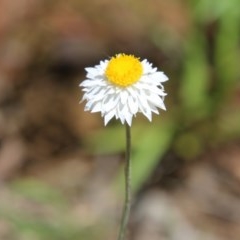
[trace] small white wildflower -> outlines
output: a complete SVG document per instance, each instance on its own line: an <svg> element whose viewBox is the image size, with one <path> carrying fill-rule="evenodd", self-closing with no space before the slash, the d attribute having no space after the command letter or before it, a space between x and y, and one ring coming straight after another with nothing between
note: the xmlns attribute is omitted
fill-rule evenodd
<svg viewBox="0 0 240 240"><path fill-rule="evenodd" d="M85 111L97 112L101 112L105 125L114 117L120 120L123 125L126 121L129 126L131 126L133 116L134 116L139 112L143 113L151 122L153 113L159 114L158 108L166 110L164 103L164 98L166 95L162 82L168 81L168 77L163 72L157 71L157 68L153 68L151 64L146 60L141 61L132 55L119 54L109 60L100 61L100 64L93 67L86 68L87 74L87 79L83 81L80 85L83 89L84 93L82 101L86 100Z"/></svg>

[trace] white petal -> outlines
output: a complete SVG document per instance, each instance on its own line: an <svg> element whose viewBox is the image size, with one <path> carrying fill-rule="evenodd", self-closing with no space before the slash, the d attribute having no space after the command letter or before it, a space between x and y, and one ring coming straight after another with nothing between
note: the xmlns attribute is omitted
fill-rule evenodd
<svg viewBox="0 0 240 240"><path fill-rule="evenodd" d="M109 95L105 97L103 101L103 106L105 112L106 110L106 112L111 110L116 107L119 101L119 96L111 95Z"/></svg>
<svg viewBox="0 0 240 240"><path fill-rule="evenodd" d="M142 64L143 70L143 74L145 74L152 73L157 71L157 68L153 68L151 63L149 63L146 59L141 62Z"/></svg>
<svg viewBox="0 0 240 240"><path fill-rule="evenodd" d="M122 124L124 124L125 120L124 108L125 106L120 103L122 102L119 102L119 103L116 110L117 110L118 116Z"/></svg>
<svg viewBox="0 0 240 240"><path fill-rule="evenodd" d="M96 94L100 92L102 88L98 86L95 86L95 87L88 90L88 94L91 95L95 96Z"/></svg>
<svg viewBox="0 0 240 240"><path fill-rule="evenodd" d="M161 89L155 85L152 85L148 83L148 84L144 82L138 82L140 83L136 84L137 88L144 90L146 92L153 93L157 94L161 96L165 96L166 95L163 90L164 89Z"/></svg>
<svg viewBox="0 0 240 240"><path fill-rule="evenodd" d="M98 66L99 71L100 69L100 72L104 73L108 64L109 61L107 60L103 61L102 60Z"/></svg>
<svg viewBox="0 0 240 240"><path fill-rule="evenodd" d="M132 114L131 114L127 112L125 114L126 123L127 122L130 127L132 123Z"/></svg>
<svg viewBox="0 0 240 240"><path fill-rule="evenodd" d="M95 84L95 81L93 80L83 80L85 81L81 82L79 86L87 87L92 86L96 85Z"/></svg>
<svg viewBox="0 0 240 240"><path fill-rule="evenodd" d="M134 84L133 86L129 86L127 89L128 92L130 96L132 96L135 100L137 98L138 94L138 88L137 90Z"/></svg>
<svg viewBox="0 0 240 240"><path fill-rule="evenodd" d="M168 80L168 77L162 72L156 72L151 74L151 79L152 77L155 81L164 82Z"/></svg>
<svg viewBox="0 0 240 240"><path fill-rule="evenodd" d="M98 70L97 72L96 68L92 67L88 67L84 69L88 72L87 73L95 74L94 73L97 75L98 75Z"/></svg>
<svg viewBox="0 0 240 240"><path fill-rule="evenodd" d="M86 72L87 70L87 76L86 74L87 78L94 79L95 79L95 77L102 75L102 72L100 72L95 68L85 68Z"/></svg>
<svg viewBox="0 0 240 240"><path fill-rule="evenodd" d="M89 102L88 100L85 106L85 111L91 110L92 108L92 104L93 106L94 102L89 100Z"/></svg>
<svg viewBox="0 0 240 240"><path fill-rule="evenodd" d="M149 107L146 96L147 95L143 92L140 93L142 94L138 96L139 101L139 105L141 105L144 109L148 109Z"/></svg>
<svg viewBox="0 0 240 240"><path fill-rule="evenodd" d="M152 119L151 109L150 111L149 108L144 108L141 104L140 107L141 111L149 120L150 122Z"/></svg>
<svg viewBox="0 0 240 240"><path fill-rule="evenodd" d="M122 91L120 94L121 102L123 105L126 104L128 98L128 94L127 91L123 90Z"/></svg>
<svg viewBox="0 0 240 240"><path fill-rule="evenodd" d="M92 111L92 113L97 112L101 112L102 110L102 106L101 102L99 102L95 103L92 107L91 113Z"/></svg>
<svg viewBox="0 0 240 240"><path fill-rule="evenodd" d="M136 114L138 111L138 103L137 99L135 99L131 96L129 96L128 101L128 103L129 109L132 114Z"/></svg>
<svg viewBox="0 0 240 240"><path fill-rule="evenodd" d="M109 121L113 118L115 114L115 110L113 110L104 115L104 125L106 126Z"/></svg>
<svg viewBox="0 0 240 240"><path fill-rule="evenodd" d="M151 109L151 111L155 113L155 114L159 114L159 112L156 106L150 103L149 104L149 105Z"/></svg>
<svg viewBox="0 0 240 240"><path fill-rule="evenodd" d="M157 95L153 94L148 97L148 101L154 105L164 110L166 110L165 106L162 99Z"/></svg>
<svg viewBox="0 0 240 240"><path fill-rule="evenodd" d="M91 94L92 96L90 97L96 101L102 100L105 96L105 91L107 91L103 88L101 88L101 90L97 93L95 95Z"/></svg>

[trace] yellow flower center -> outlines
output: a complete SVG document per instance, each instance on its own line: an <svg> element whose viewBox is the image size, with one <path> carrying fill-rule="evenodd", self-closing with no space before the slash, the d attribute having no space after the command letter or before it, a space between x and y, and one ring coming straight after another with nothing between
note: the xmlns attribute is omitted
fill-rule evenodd
<svg viewBox="0 0 240 240"><path fill-rule="evenodd" d="M122 87L126 87L133 84L139 80L143 72L143 68L141 63L138 58L134 57L133 55L119 54L114 57L111 58L109 62L105 71L105 74L108 80L112 83Z"/></svg>

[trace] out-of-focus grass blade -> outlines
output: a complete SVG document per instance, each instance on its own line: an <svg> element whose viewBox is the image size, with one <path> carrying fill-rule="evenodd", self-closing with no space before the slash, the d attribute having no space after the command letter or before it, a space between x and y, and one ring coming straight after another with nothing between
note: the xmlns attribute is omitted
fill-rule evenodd
<svg viewBox="0 0 240 240"><path fill-rule="evenodd" d="M16 193L17 192L23 196L36 201L40 203L52 204L56 206L58 205L62 208L65 204L63 196L57 191L53 188L39 181L32 179L24 179L22 180L14 181L11 185L12 191L13 189Z"/></svg>
<svg viewBox="0 0 240 240"><path fill-rule="evenodd" d="M173 133L175 132L175 127L171 121L161 121L158 123L152 124L138 129L138 134L135 135L135 145L132 152L131 163L132 161L132 191L135 192L139 189L149 176L161 159L161 158L165 153L168 149L173 137ZM121 171L116 181L117 189L121 189L121 194L123 191L124 183L123 176L123 168Z"/></svg>
<svg viewBox="0 0 240 240"><path fill-rule="evenodd" d="M10 239L49 239L54 240L67 239L71 240L86 239L96 239L101 230L97 224L81 227L76 221L70 210L70 206L62 194L52 187L38 181L30 179L29 180L25 179L18 182L16 179L13 184L3 192L5 196L0 198L1 202L0 207L0 217L3 222L10 226L12 230L11 235L13 238Z"/></svg>
<svg viewBox="0 0 240 240"><path fill-rule="evenodd" d="M240 30L240 11L236 12L232 11L230 15L227 13L223 15L219 21L218 31L216 41L215 57L217 80L218 80L216 88L216 101L215 99L217 105L221 105L224 100L225 100L235 87L237 82L239 82L240 72L239 64L240 62L240 52L239 48Z"/></svg>
<svg viewBox="0 0 240 240"><path fill-rule="evenodd" d="M186 53L183 70L183 74L181 86L180 91L180 98L184 109L188 110L192 115L196 115L200 116L205 115L208 111L208 106L207 102L208 100L209 78L209 74L207 61L205 41L204 37L199 32L195 31L193 35L186 45Z"/></svg>
<svg viewBox="0 0 240 240"><path fill-rule="evenodd" d="M237 8L235 7L239 5L239 0L230 0L232 1L226 0L221 0L223 1L215 0L210 0L212 1L206 0L192 0L190 2L192 6L193 14L194 18L199 22L205 23L206 22L212 21L217 19L227 12L231 11L230 12L232 15L231 9L233 5L235 9L234 12Z"/></svg>

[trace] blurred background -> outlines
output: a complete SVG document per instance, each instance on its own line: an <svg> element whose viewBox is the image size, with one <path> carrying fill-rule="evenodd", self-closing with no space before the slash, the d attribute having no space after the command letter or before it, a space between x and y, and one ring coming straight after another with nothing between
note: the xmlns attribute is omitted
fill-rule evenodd
<svg viewBox="0 0 240 240"><path fill-rule="evenodd" d="M0 5L0 240L108 240L116 239L123 202L123 171L125 140L125 129L119 122L113 121L105 128L100 115L84 112L84 104L78 104L83 94L78 86L85 77L85 67L97 65L100 61L118 53L134 54L142 59L146 58L167 75L170 79L165 85L167 111L155 116L151 124L139 114L133 122L132 131L133 204L129 228L129 240L211 240L240 239L240 66L240 9L238 0L167 0L137 0L94 0L90 1L78 0L19 0L15 1L1 0Z"/></svg>

